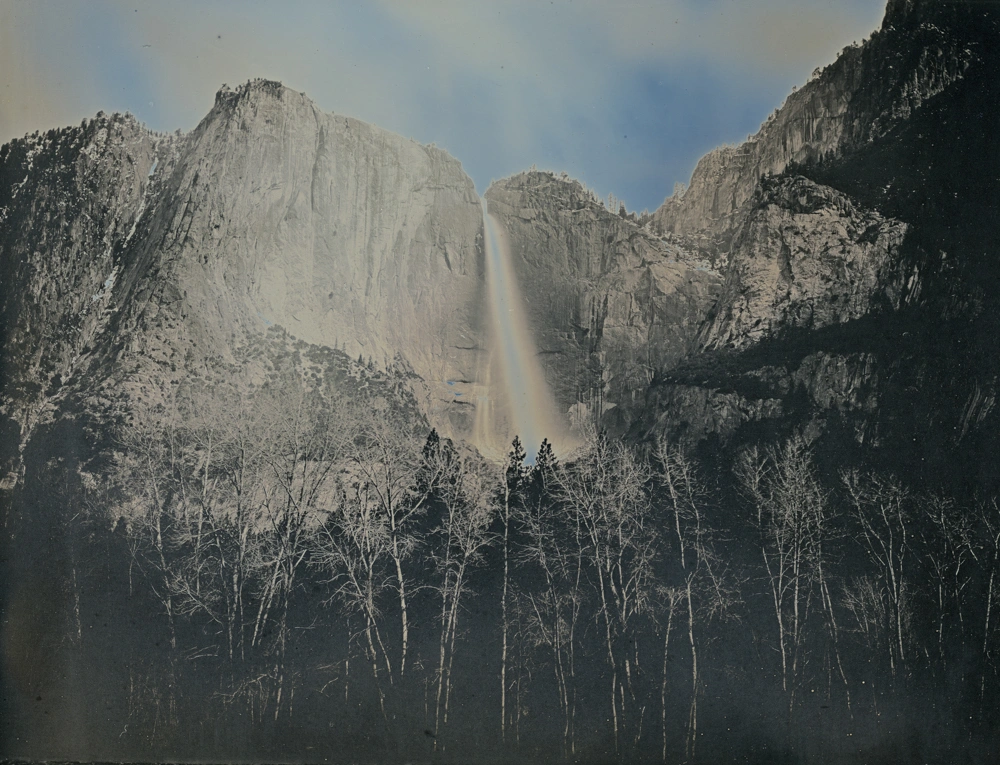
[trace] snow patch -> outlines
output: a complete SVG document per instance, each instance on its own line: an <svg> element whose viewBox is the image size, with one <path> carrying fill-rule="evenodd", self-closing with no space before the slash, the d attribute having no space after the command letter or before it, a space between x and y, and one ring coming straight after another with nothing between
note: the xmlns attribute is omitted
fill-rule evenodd
<svg viewBox="0 0 1000 765"><path fill-rule="evenodd" d="M103 284L101 289L91 297L92 304L109 295L116 282L119 271L119 267L116 265L109 276Z"/></svg>

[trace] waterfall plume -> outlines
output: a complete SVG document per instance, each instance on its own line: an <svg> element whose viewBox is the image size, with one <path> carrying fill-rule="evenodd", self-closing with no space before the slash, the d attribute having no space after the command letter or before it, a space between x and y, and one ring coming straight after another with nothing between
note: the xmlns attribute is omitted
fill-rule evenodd
<svg viewBox="0 0 1000 765"><path fill-rule="evenodd" d="M507 239L499 220L489 213L484 199L483 212L485 255L491 325L490 335L492 346L487 368L481 371L473 441L484 454L500 458L504 456L514 436L519 436L530 462L534 460L543 439L548 439L556 451L569 447L568 434L537 358L537 352L528 325L524 301L519 291Z"/></svg>

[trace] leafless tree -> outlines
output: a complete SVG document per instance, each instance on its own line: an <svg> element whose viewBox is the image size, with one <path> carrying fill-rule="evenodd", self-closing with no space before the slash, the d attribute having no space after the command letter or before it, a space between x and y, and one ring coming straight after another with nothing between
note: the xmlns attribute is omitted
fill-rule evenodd
<svg viewBox="0 0 1000 765"><path fill-rule="evenodd" d="M870 559L876 568L879 588L884 588L887 601L886 613L888 642L887 651L893 678L906 664L910 639L911 557L912 516L910 492L894 477L884 477L874 473L863 474L853 470L843 473L842 478L854 515L862 531L862 541Z"/></svg>
<svg viewBox="0 0 1000 765"><path fill-rule="evenodd" d="M662 664L660 696L661 713L662 759L667 763L668 751L668 727L667 704L668 676L668 663L671 637L674 620L677 613L683 606L687 595L686 590L680 587L674 587L660 586L657 591L659 603L658 612L663 615L663 622L661 626L663 634ZM698 677L695 675L695 684Z"/></svg>
<svg viewBox="0 0 1000 765"><path fill-rule="evenodd" d="M792 713L808 656L807 628L818 599L820 613L825 623L835 661L846 689L847 681L840 655L838 625L827 578L830 509L828 495L815 476L810 450L802 436L794 436L779 447L772 447L762 450L754 446L741 453L735 468L742 492L754 510L754 522L758 530L760 550L775 619L781 663L782 687L788 698L788 712Z"/></svg>
<svg viewBox="0 0 1000 765"><path fill-rule="evenodd" d="M382 681L382 668L387 682L392 685L394 676L392 659L383 639L380 624L383 597L391 588L390 558L391 541L387 518L381 513L378 501L373 500L369 485L363 481L353 481L348 489L342 488L336 503L331 505L327 520L317 533L315 563L330 572L336 595L350 614L357 613L362 619L366 653L372 672L382 712L385 717L385 688Z"/></svg>
<svg viewBox="0 0 1000 765"><path fill-rule="evenodd" d="M962 642L965 634L965 615L964 602L972 577L972 566L977 553L977 541L973 514L963 505L946 496L929 495L918 498L918 510L920 517L921 551L928 571L931 575L929 583L933 591L938 660L943 670L947 669L947 647L954 642ZM952 624L958 628L952 639L946 637Z"/></svg>
<svg viewBox="0 0 1000 765"><path fill-rule="evenodd" d="M738 594L716 550L712 530L704 517L709 495L692 459L680 448L661 439L656 444L654 455L655 476L675 538L679 577L676 582L661 586L661 611L665 607L663 674L661 689L661 718L664 749L666 745L666 671L670 634L675 612L679 608L685 609L688 644L691 658L691 682L686 744L686 758L695 759L698 730L698 698L700 694L699 647L698 632L701 624L706 623L719 614L729 612L738 600Z"/></svg>
<svg viewBox="0 0 1000 765"><path fill-rule="evenodd" d="M520 508L521 496L528 471L524 464L526 455L519 439L515 437L501 474L500 499L498 513L502 528L501 537L503 568L501 599L500 729L502 742L506 741L508 722L507 696L508 688L508 656L510 652L511 626L510 608L511 590L511 533L515 518Z"/></svg>
<svg viewBox="0 0 1000 765"><path fill-rule="evenodd" d="M388 554L391 560L399 609L400 654L398 664L399 678L405 677L410 640L409 596L411 588L405 564L420 542L416 524L424 511L429 489L436 483L438 475L424 475L424 487L417 486L420 470L440 473L441 463L421 459L421 438L401 425L383 407L365 413L350 452L350 460L359 478L364 481L366 491L377 504L376 512L384 518L388 535Z"/></svg>
<svg viewBox="0 0 1000 765"><path fill-rule="evenodd" d="M598 436L572 467L557 473L558 495L573 523L579 524L583 553L596 601L596 617L601 629L610 676L609 702L615 745L619 751L627 727L631 728L633 743L639 739L644 706L636 697L637 674L640 670L639 641L636 634L638 618L649 610L654 584L654 562L658 539L646 488L650 471L624 444Z"/></svg>
<svg viewBox="0 0 1000 765"><path fill-rule="evenodd" d="M134 564L143 575L153 594L162 606L167 620L170 651L170 676L168 680L167 720L172 724L176 719L176 689L178 652L177 611L173 568L170 563L169 535L175 515L174 450L169 447L174 438L176 423L162 408L137 407L130 422L115 433L118 450L115 454L112 482L120 501L112 512L124 521Z"/></svg>
<svg viewBox="0 0 1000 765"><path fill-rule="evenodd" d="M995 630L995 605L1000 585L1000 509L996 497L987 500L979 499L975 502L973 509L977 538L971 549L971 553L983 579L984 595L981 653L980 687L979 700L981 706L984 702L988 675L997 675L997 664L994 658L993 637Z"/></svg>
<svg viewBox="0 0 1000 765"><path fill-rule="evenodd" d="M430 455L433 472L440 477L435 483L433 496L441 511L440 523L431 531L430 550L437 578L435 589L440 602L440 631L434 723L435 747L441 746L440 734L448 719L453 682L453 672L463 597L468 594L468 577L471 569L481 561L484 548L492 541L489 529L493 519L492 488L497 481L492 468L472 453L454 454L447 450Z"/></svg>
<svg viewBox="0 0 1000 765"><path fill-rule="evenodd" d="M165 608L173 653L177 652L177 619L203 619L216 626L230 669L229 699L248 698L256 716L269 707L276 717L291 699L284 665L289 633L288 612L300 569L308 553L310 529L318 524L321 505L325 503L331 472L341 458L343 428L333 427L334 402L294 380L249 392L227 387L185 387L157 409L137 408L132 421L120 430L118 460L126 506L123 512L141 569L155 572L150 584ZM218 649L210 645L192 646L189 656L215 655Z"/></svg>
<svg viewBox="0 0 1000 765"><path fill-rule="evenodd" d="M536 465L535 490L523 507L519 518L524 537L519 556L519 563L531 585L522 585L519 595L524 615L524 626L533 643L549 653L560 707L563 718L563 748L565 756L570 757L575 753L575 723L577 703L576 676L577 633L585 598L584 566L587 547L581 516L577 513L566 513L564 506L543 487L545 476L537 474L548 468Z"/></svg>

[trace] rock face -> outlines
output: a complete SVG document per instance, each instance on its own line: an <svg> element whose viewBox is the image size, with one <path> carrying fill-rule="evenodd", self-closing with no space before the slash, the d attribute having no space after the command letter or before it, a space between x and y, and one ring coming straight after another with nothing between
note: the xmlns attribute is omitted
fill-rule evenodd
<svg viewBox="0 0 1000 765"><path fill-rule="evenodd" d="M308 343L342 349L384 368L399 363L427 382L429 401L444 398L447 380L471 379L477 362L481 276L481 210L475 188L458 163L445 153L341 115L323 114L303 95L272 82L254 82L235 91L220 90L214 108L188 138L157 210L144 220L144 237L131 254L117 303L134 307L128 320L177 354L177 337L207 353L225 356L238 337L276 324Z"/></svg>
<svg viewBox="0 0 1000 765"><path fill-rule="evenodd" d="M490 212L500 219L509 239L517 277L546 375L563 412L581 404L597 415L641 395L656 373L669 367L690 350L703 317L718 295L722 279L710 264L636 222L633 218L610 212L578 182L541 172L528 172L493 184L486 193Z"/></svg>
<svg viewBox="0 0 1000 765"><path fill-rule="evenodd" d="M152 379L161 386L214 363L232 360L233 352L273 325L310 344L339 349L376 367L412 374L425 410L445 432L464 433L473 417L459 405L447 381L474 379L482 343L482 210L473 185L457 161L440 151L343 116L322 113L303 95L272 82L256 81L232 91L224 87L206 119L188 136L155 136L129 117L101 117L83 126L11 143L0 152L0 272L4 368L3 411L24 438L43 411L56 405L55 392L75 376L78 390L93 389L102 378L136 393Z"/></svg>
<svg viewBox="0 0 1000 765"><path fill-rule="evenodd" d="M78 127L18 139L0 148L0 354L1 412L6 418L4 443L16 443L26 438L59 398L63 385L83 365L94 340L105 327L112 308L110 299L121 274L120 252L132 241L154 184L149 172L155 163L169 155L174 138L153 135L129 116L100 116Z"/></svg>
<svg viewBox="0 0 1000 765"><path fill-rule="evenodd" d="M1000 138L985 125L985 106L1000 102L1000 27L991 4L938 0L891 0L882 28L799 88L743 145L716 149L699 162L687 190L672 197L648 220L608 210L581 184L549 173L528 172L493 184L485 197L505 231L536 347L560 410L641 439L667 433L689 441L737 442L763 430L838 432L854 445L910 444L910 462L957 446L993 449L1000 368L993 341L1000 332L1000 283L992 222L999 193ZM4 360L0 444L24 443L34 427L75 395L85 398L117 387L140 399L191 374L221 369L274 326L314 348L338 349L368 366L408 377L424 415L448 436L471 433L488 341L482 210L471 181L449 155L346 117L321 113L306 97L276 83L259 81L219 93L212 111L189 136L155 136L128 117L100 117L82 126L14 142L0 150L0 312ZM6 486L17 455L2 453Z"/></svg>
<svg viewBox="0 0 1000 765"><path fill-rule="evenodd" d="M981 18L987 11L967 3L931 0L895 0L889 4L883 28L862 45L847 47L833 64L816 73L808 83L790 95L786 101L744 144L716 149L698 163L687 190L666 200L653 216L659 229L681 234L706 231L718 237L725 248L751 200L762 176L783 173L789 166L842 155L884 137L928 101L961 79L972 64L986 55L991 35L986 21Z"/></svg>
<svg viewBox="0 0 1000 765"><path fill-rule="evenodd" d="M879 305L898 296L893 276L907 225L855 205L847 196L798 176L762 183L749 214L734 241L723 290L700 337L701 348L742 348L787 328L818 329L862 317Z"/></svg>
<svg viewBox="0 0 1000 765"><path fill-rule="evenodd" d="M686 191L669 198L653 218L658 229L709 243L700 248L726 264L720 298L704 318L695 349L653 382L645 399L624 416L636 439L663 434L695 444L707 438L733 443L797 429L830 438L836 449L861 448L896 467L950 480L996 480L989 457L998 447L995 405L1000 368L995 353L1000 282L992 223L1000 188L995 169L1000 161L1000 141L984 120L983 106L1000 97L1000 28L995 11L983 4L892 0L882 28L861 46L850 48L797 92L743 146L719 148L701 160Z"/></svg>

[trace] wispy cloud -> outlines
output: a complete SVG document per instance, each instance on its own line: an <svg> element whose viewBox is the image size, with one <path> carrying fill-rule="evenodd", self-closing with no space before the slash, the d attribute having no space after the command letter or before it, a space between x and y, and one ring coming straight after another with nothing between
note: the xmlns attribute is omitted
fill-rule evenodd
<svg viewBox="0 0 1000 765"><path fill-rule="evenodd" d="M834 4L812 0L635 0L613 4L602 0L423 0L371 0L365 3L265 2L110 0L85 4L60 0L0 4L0 141L36 129L77 122L99 110L130 110L156 129L190 129L208 110L217 87L265 75L308 93L322 109L347 113L425 142L435 141L459 157L479 186L535 163L579 175L603 194L612 191L634 207L655 206L677 180L685 180L699 154L714 144L750 133L793 85L877 26L885 0L848 0Z"/></svg>

